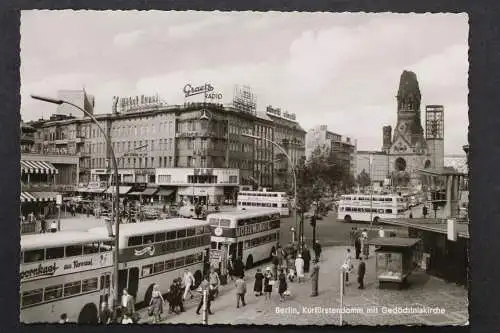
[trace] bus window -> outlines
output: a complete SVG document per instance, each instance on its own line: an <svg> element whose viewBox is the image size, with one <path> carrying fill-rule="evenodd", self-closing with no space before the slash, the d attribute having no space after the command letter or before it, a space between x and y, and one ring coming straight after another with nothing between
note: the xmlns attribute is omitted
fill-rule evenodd
<svg viewBox="0 0 500 333"><path fill-rule="evenodd" d="M83 247L83 253L85 254L89 254L98 253L99 251L99 243L91 243L89 244L84 244Z"/></svg>
<svg viewBox="0 0 500 333"><path fill-rule="evenodd" d="M164 271L165 269L165 262L161 261L162 262L158 262L154 264L153 271L155 273L159 273Z"/></svg>
<svg viewBox="0 0 500 333"><path fill-rule="evenodd" d="M149 234L151 235L144 235L143 238L143 244L150 244L154 243L154 238L155 238L154 234Z"/></svg>
<svg viewBox="0 0 500 333"><path fill-rule="evenodd" d="M169 260L165 262L165 269L168 270L173 270L175 268L175 264L174 260Z"/></svg>
<svg viewBox="0 0 500 333"><path fill-rule="evenodd" d="M216 242L211 242L211 249L217 249L218 247L218 243Z"/></svg>
<svg viewBox="0 0 500 333"><path fill-rule="evenodd" d="M165 233L157 233L154 238L155 242L161 242L165 241L166 237Z"/></svg>
<svg viewBox="0 0 500 333"><path fill-rule="evenodd" d="M33 262L42 261L44 260L44 249L38 249L36 250L25 251L24 254L24 263L29 263Z"/></svg>
<svg viewBox="0 0 500 333"><path fill-rule="evenodd" d="M195 228L191 228L187 229L187 237L190 237L195 235Z"/></svg>
<svg viewBox="0 0 500 333"><path fill-rule="evenodd" d="M47 248L46 251L46 258L47 260L52 259L56 259L63 258L64 256L64 247L57 247L53 248Z"/></svg>
<svg viewBox="0 0 500 333"><path fill-rule="evenodd" d="M79 294L81 293L81 281L76 281L78 282L73 282L64 284L64 297L66 297Z"/></svg>
<svg viewBox="0 0 500 333"><path fill-rule="evenodd" d="M142 245L142 236L130 236L128 240L128 246L135 246Z"/></svg>
<svg viewBox="0 0 500 333"><path fill-rule="evenodd" d="M217 218L209 218L209 223L212 225L218 225L219 221L219 219Z"/></svg>
<svg viewBox="0 0 500 333"><path fill-rule="evenodd" d="M220 222L220 226L225 227L230 227L231 223L231 220L227 219L220 219L219 224Z"/></svg>
<svg viewBox="0 0 500 333"><path fill-rule="evenodd" d="M203 229L204 227L204 232L205 234L210 233L211 233L211 230L209 226L204 226Z"/></svg>
<svg viewBox="0 0 500 333"><path fill-rule="evenodd" d="M54 299L61 298L62 296L63 287L62 284L61 285L57 285L48 287L45 288L44 293L44 301L46 302Z"/></svg>
<svg viewBox="0 0 500 333"><path fill-rule="evenodd" d="M153 265L149 264L151 265L146 265L142 267L142 273L141 271L142 276L147 276L151 274L152 274Z"/></svg>
<svg viewBox="0 0 500 333"><path fill-rule="evenodd" d="M83 252L82 249L82 245L80 244L76 245L65 246L67 247L65 249L66 257L78 256L81 256Z"/></svg>
<svg viewBox="0 0 500 333"><path fill-rule="evenodd" d="M194 255L190 255L186 257L186 265L188 265L193 264L195 260L195 256Z"/></svg>
<svg viewBox="0 0 500 333"><path fill-rule="evenodd" d="M87 279L82 281L82 292L90 292L98 289L98 278L96 277L94 278Z"/></svg>
<svg viewBox="0 0 500 333"><path fill-rule="evenodd" d="M203 234L204 229L202 225L201 227L196 227L195 229L195 233L196 235L200 235Z"/></svg>
<svg viewBox="0 0 500 333"><path fill-rule="evenodd" d="M100 252L108 252L112 250L113 246L113 241L108 241L104 242L101 242L100 245Z"/></svg>
<svg viewBox="0 0 500 333"><path fill-rule="evenodd" d="M177 233L177 238L182 238L186 237L186 229L181 229L183 230L178 230Z"/></svg>
<svg viewBox="0 0 500 333"><path fill-rule="evenodd" d="M183 257L175 259L175 268L183 267L185 263L185 257Z"/></svg>
<svg viewBox="0 0 500 333"><path fill-rule="evenodd" d="M387 214L392 214L393 210L392 212L392 209L386 209L385 212Z"/></svg>
<svg viewBox="0 0 500 333"><path fill-rule="evenodd" d="M43 298L43 290L42 288L34 290L25 292L22 294L21 305L24 307L36 304L41 303Z"/></svg>
<svg viewBox="0 0 500 333"><path fill-rule="evenodd" d="M176 231L169 231L171 232L167 232L167 240L171 240L176 239Z"/></svg>

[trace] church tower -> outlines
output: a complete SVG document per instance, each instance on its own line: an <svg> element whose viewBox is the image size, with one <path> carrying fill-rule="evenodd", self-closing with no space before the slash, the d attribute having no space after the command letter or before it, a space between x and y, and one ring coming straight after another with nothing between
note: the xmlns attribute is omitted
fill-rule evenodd
<svg viewBox="0 0 500 333"><path fill-rule="evenodd" d="M444 165L444 107L441 105L426 105L426 139L430 157L426 162L426 166L435 169L442 169Z"/></svg>

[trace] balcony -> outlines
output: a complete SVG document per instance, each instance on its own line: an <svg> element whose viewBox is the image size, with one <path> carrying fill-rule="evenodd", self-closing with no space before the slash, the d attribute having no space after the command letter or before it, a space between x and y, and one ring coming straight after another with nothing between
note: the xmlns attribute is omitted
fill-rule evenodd
<svg viewBox="0 0 500 333"><path fill-rule="evenodd" d="M59 185L40 183L31 184L21 183L21 191L24 192L56 192L75 191L77 186L73 185L62 185L64 184Z"/></svg>

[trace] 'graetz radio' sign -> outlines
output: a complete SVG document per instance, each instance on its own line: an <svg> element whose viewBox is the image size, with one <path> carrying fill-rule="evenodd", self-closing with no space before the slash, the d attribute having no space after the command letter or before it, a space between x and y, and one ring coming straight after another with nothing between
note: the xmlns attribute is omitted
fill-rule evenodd
<svg viewBox="0 0 500 333"><path fill-rule="evenodd" d="M214 92L214 87L209 83L205 83L204 85L198 86L194 86L190 84L186 84L183 89L183 91L185 98L186 98L197 95L204 94L204 98L207 99L222 99L222 93L218 93Z"/></svg>

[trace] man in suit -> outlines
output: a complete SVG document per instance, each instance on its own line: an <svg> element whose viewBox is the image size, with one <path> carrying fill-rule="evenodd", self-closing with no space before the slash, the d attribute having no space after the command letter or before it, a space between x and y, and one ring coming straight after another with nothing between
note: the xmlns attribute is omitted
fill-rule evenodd
<svg viewBox="0 0 500 333"><path fill-rule="evenodd" d="M246 284L243 278L245 277L241 276L236 280L235 284L236 288L237 308L239 308L240 301L241 299L242 306L246 306L245 298L246 290Z"/></svg>
<svg viewBox="0 0 500 333"><path fill-rule="evenodd" d="M122 294L121 301L121 306L123 309L123 313L127 314L129 317L132 316L135 311L135 307L133 295L129 295L127 289L124 289Z"/></svg>
<svg viewBox="0 0 500 333"><path fill-rule="evenodd" d="M366 270L366 265L364 260L362 256L360 256L358 268L358 281L359 285L358 289L364 289L364 278Z"/></svg>
<svg viewBox="0 0 500 333"><path fill-rule="evenodd" d="M204 280L201 282L200 286L202 293L202 295L205 290L207 291L207 310L208 314L213 314L210 307L211 307L211 302L213 299L213 292L211 286L209 282L209 277L205 276ZM196 312L196 314L200 315L200 311L203 306L204 299L203 296L202 296L199 303Z"/></svg>

